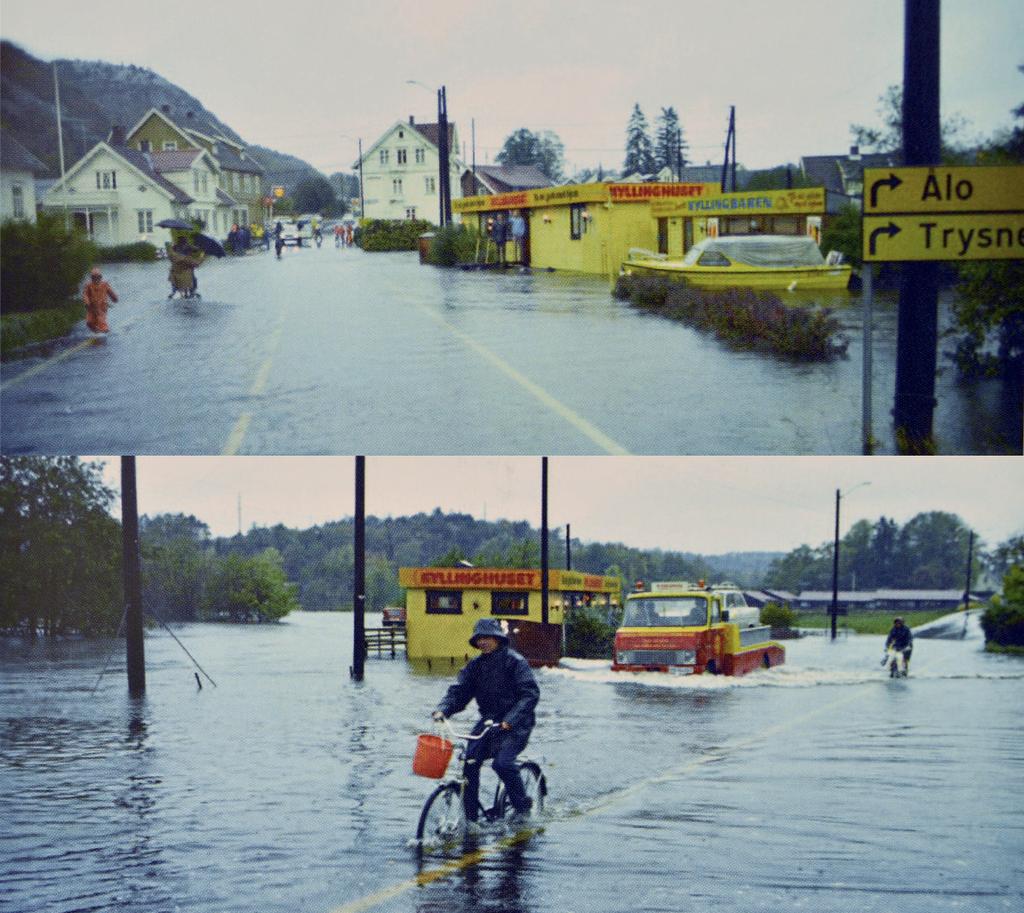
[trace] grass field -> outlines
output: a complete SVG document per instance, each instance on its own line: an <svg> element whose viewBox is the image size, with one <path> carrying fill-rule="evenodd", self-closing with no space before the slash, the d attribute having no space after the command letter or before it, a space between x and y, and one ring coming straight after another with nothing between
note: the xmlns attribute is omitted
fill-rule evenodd
<svg viewBox="0 0 1024 913"><path fill-rule="evenodd" d="M857 611L838 618L838 626L858 634L887 634L892 626L892 620L897 613L890 611L881 612L865 611ZM918 611L905 612L900 615L906 624L912 628L949 614L945 609L934 611ZM795 627L814 628L825 628L830 626L830 617L817 611L816 613L798 613Z"/></svg>

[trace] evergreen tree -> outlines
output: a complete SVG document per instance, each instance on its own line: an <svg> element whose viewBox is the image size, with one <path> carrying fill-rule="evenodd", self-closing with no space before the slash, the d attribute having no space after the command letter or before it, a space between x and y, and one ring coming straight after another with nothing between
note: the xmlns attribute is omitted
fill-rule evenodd
<svg viewBox="0 0 1024 913"><path fill-rule="evenodd" d="M636 103L630 117L627 127L626 154L623 166L624 175L636 173L647 175L655 171L655 159L647 121L638 103Z"/></svg>
<svg viewBox="0 0 1024 913"><path fill-rule="evenodd" d="M669 168L678 181L682 168L688 163L685 154L688 147L685 140L678 116L673 107L661 108L657 124L654 153L655 159L655 170L659 171L665 167Z"/></svg>

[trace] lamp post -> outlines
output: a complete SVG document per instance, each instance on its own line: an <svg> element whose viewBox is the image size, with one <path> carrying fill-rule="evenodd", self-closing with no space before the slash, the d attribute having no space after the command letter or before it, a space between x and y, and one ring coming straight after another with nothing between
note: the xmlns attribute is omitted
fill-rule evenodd
<svg viewBox="0 0 1024 913"><path fill-rule="evenodd" d="M357 138L346 134L339 134L340 138L357 142L358 148L359 193L360 201L360 218L364 218L365 206L363 178L363 162L362 143L361 138Z"/></svg>
<svg viewBox="0 0 1024 913"><path fill-rule="evenodd" d="M837 636L838 592L839 535L840 509L841 498L849 494L856 489L870 484L870 482L862 482L843 492L836 488L834 545L833 558L832 591L832 599L830 612L831 620L831 639L835 640Z"/></svg>
<svg viewBox="0 0 1024 913"><path fill-rule="evenodd" d="M438 111L437 116L438 138L437 144L439 160L439 178L438 182L439 200L439 224L442 228L452 221L450 181L450 153L448 137L447 103L446 98L446 87L442 85L437 91L437 101ZM418 80L406 80L407 84L415 85L428 91L434 91Z"/></svg>

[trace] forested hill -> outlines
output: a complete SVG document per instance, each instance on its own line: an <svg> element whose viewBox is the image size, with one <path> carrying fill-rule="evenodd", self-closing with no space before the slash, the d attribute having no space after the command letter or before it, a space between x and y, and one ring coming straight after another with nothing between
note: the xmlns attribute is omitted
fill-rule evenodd
<svg viewBox="0 0 1024 913"><path fill-rule="evenodd" d="M171 118L187 127L187 113L191 111L195 119L212 123L229 139L246 143L231 127L205 108L199 99L147 68L99 61L58 60L65 155L65 162L70 165L97 142L106 139L112 126L133 127L149 109L169 105ZM19 141L50 168L52 177L59 175L59 162L52 62L40 60L8 40L0 43L2 122L4 133ZM264 164L261 153L266 154L267 186L278 183L279 171L288 171L286 185L290 187L307 174L320 174L307 162L261 147L253 147L254 158ZM281 155L286 162L284 169L278 166Z"/></svg>
<svg viewBox="0 0 1024 913"><path fill-rule="evenodd" d="M441 562L452 565L462 557L479 566L540 566L539 530L524 522L478 520L468 514L435 512L395 518L367 517L366 532L368 604L375 608L402 600L396 572L400 566L424 566ZM232 553L252 557L272 548L281 555L287 578L297 585L299 601L308 610L327 610L352 605L353 525L349 518L299 531L283 526L254 528L244 535L209 540L205 526L192 517L166 516L142 519L143 544L158 549L164 543L187 540L222 557ZM708 559L696 554L634 548L618 543L585 543L573 538L571 545L572 569L621 575L627 587L635 580L697 579L732 580L740 584L756 582L744 575L749 566L741 554ZM564 529L549 532L551 567L565 567ZM762 555L756 564L761 567L781 554ZM171 612L174 599L166 607Z"/></svg>

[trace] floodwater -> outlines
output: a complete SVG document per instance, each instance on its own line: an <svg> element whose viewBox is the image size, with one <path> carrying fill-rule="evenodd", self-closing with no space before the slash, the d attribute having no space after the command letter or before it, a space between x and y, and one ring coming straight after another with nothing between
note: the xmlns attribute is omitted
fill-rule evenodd
<svg viewBox="0 0 1024 913"><path fill-rule="evenodd" d="M543 762L551 791L540 829L515 843L501 831L484 833L476 856L419 854L410 843L422 802L434 784L411 774L412 747L451 674L416 674L403 659L370 659L361 685L349 681L351 615L299 614L276 626L189 625L176 631L216 683L198 690L188 658L165 632L147 634L148 690L144 700L128 699L120 642L0 645L0 909L21 913L107 910L342 913L358 911L680 911L717 909L767 911L1011 911L1024 907L1024 659L986 655L973 626L965 639L918 639L910 679L891 681L883 675L880 637L809 638L787 642L788 664L742 678L615 675L600 661L576 661L538 673L542 698L529 755Z"/></svg>
<svg viewBox="0 0 1024 913"><path fill-rule="evenodd" d="M2 445L4 453L515 454L857 454L861 452L861 302L858 294L786 294L795 307L818 299L835 307L849 341L848 357L826 364L795 364L760 353L731 351L706 333L640 312L612 298L606 279L567 273L466 272L421 266L415 254L369 254L328 244L321 249L287 249L280 262L269 252L205 263L199 271L202 302L166 301L166 263L110 265L105 272L122 301L110 311L111 334L92 346L83 324L56 350L0 366ZM939 453L1020 453L1021 404L1006 402L1000 382L960 383L949 360L940 356L935 431ZM891 419L895 371L896 309L894 292L876 295L874 324L873 429L880 453L895 453ZM949 299L942 299L942 327L948 324Z"/></svg>

